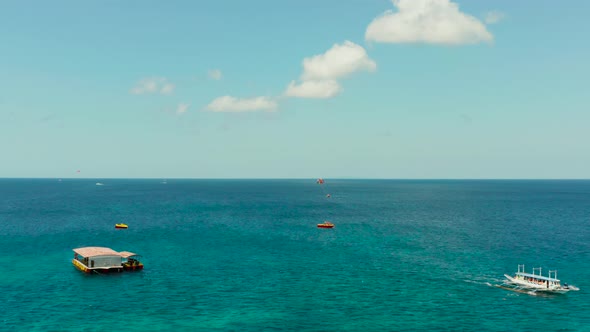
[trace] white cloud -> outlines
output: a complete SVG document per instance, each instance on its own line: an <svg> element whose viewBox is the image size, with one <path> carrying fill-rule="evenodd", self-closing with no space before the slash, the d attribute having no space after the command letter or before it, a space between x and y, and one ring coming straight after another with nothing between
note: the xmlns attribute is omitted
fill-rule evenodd
<svg viewBox="0 0 590 332"><path fill-rule="evenodd" d="M335 44L326 52L303 60L303 65L304 71L302 75L302 80L330 80L342 77L361 70L374 71L377 67L375 62L369 58L364 48L350 41L346 41L342 44Z"/></svg>
<svg viewBox="0 0 590 332"><path fill-rule="evenodd" d="M373 20L367 28L365 35L366 40L371 41L389 43L425 43L455 45L464 44L473 44L481 42L491 42L493 38L492 34L488 32L484 24L474 17L461 12L458 5L448 0L392 0L397 12L388 11Z"/></svg>
<svg viewBox="0 0 590 332"><path fill-rule="evenodd" d="M274 111L277 107L277 102L268 97L242 98L237 98L230 96L224 96L217 98L207 105L207 109L214 112L242 112L265 111Z"/></svg>
<svg viewBox="0 0 590 332"><path fill-rule="evenodd" d="M358 71L376 71L377 65L373 60L369 58L364 48L350 41L346 41L341 44L335 44L328 50L324 53L303 59L303 72L299 83L291 81L284 93L284 96L304 98L330 98L335 96L341 91L341 87L337 79L344 77Z"/></svg>
<svg viewBox="0 0 590 332"><path fill-rule="evenodd" d="M130 93L139 95L144 94L159 94L168 95L172 94L175 88L175 85L167 81L167 79L162 77L154 77L152 78L145 78L139 81L130 91Z"/></svg>
<svg viewBox="0 0 590 332"><path fill-rule="evenodd" d="M160 89L160 92L161 94L168 95L172 94L175 88L175 85L171 83L164 83Z"/></svg>
<svg viewBox="0 0 590 332"><path fill-rule="evenodd" d="M209 78L215 80L221 80L223 76L221 71L218 69L212 69L214 70L210 70L208 73Z"/></svg>
<svg viewBox="0 0 590 332"><path fill-rule="evenodd" d="M303 81L301 84L297 85L295 81L292 81L287 88L284 94L289 97L310 98L329 98L333 97L338 94L342 90L338 82L334 80L312 80L310 81Z"/></svg>
<svg viewBox="0 0 590 332"><path fill-rule="evenodd" d="M487 24L493 24L497 23L502 20L503 20L505 16L504 13L503 13L499 11L491 11L487 13L486 14L485 19L484 19Z"/></svg>
<svg viewBox="0 0 590 332"><path fill-rule="evenodd" d="M187 112L190 105L191 104L181 103L177 106L176 113L180 115L185 113Z"/></svg>

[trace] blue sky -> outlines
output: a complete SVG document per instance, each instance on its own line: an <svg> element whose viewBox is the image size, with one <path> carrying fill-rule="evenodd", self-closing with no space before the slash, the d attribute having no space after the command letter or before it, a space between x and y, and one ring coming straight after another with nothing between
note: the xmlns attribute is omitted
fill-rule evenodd
<svg viewBox="0 0 590 332"><path fill-rule="evenodd" d="M587 81L590 76L589 5L584 1L562 3L543 1L356 0L288 1L256 0L147 1L3 1L0 6L0 177L290 178L590 178L590 140Z"/></svg>

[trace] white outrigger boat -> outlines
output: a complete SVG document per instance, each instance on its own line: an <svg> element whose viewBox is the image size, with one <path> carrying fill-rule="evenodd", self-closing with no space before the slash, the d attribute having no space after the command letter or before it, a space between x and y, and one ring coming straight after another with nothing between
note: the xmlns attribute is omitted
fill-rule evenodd
<svg viewBox="0 0 590 332"><path fill-rule="evenodd" d="M562 285L560 280L557 277L557 270L550 270L548 277L542 276L541 272L541 268L533 268L532 274L530 273L525 273L524 265L518 265L517 273L513 276L505 275L507 279L507 284L515 286L517 290L538 291L560 293L564 293L573 290L579 290L578 288L566 283ZM534 273L538 270L538 274Z"/></svg>

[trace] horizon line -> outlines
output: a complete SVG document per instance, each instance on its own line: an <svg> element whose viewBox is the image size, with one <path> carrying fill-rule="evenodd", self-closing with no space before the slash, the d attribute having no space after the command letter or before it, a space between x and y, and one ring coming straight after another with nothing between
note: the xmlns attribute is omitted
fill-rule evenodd
<svg viewBox="0 0 590 332"><path fill-rule="evenodd" d="M267 178L257 177L228 177L226 178L218 177L137 177L0 177L0 180L18 179L27 180L59 180L63 179L72 180L159 180L163 181L172 180L303 180L316 179L319 177L303 177L281 178L275 178L271 177ZM345 180L386 180L407 181L426 180L424 181L443 180L454 181L463 180L472 181L476 180L481 181L503 181L510 180L537 181L541 180L550 181L588 181L590 178L372 178L350 177L320 177L324 179Z"/></svg>

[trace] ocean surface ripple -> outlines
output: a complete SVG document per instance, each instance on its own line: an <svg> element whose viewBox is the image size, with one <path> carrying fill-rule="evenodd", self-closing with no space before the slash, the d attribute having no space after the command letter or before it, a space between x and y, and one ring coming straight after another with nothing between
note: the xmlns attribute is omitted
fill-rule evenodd
<svg viewBox="0 0 590 332"><path fill-rule="evenodd" d="M0 279L0 331L99 331L119 329L127 331L399 331L590 331L590 181L525 180L328 180L321 186L311 180L171 180L73 179L0 179L0 263L3 269ZM85 275L72 267L73 247L103 246L142 254L145 271L105 275ZM535 296L497 288L505 273L514 274L518 264L525 264L527 270L541 266L544 274L555 268L561 280L579 287L580 291L559 295ZM315 226L328 219L337 226L332 229L320 229ZM127 230L115 230L114 223L128 223Z"/></svg>

